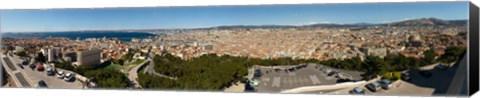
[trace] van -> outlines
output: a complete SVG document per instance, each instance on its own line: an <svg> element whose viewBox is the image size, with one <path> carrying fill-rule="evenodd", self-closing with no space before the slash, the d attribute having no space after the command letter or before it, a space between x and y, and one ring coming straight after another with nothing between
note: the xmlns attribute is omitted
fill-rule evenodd
<svg viewBox="0 0 480 98"><path fill-rule="evenodd" d="M373 92L377 92L378 91L381 89L381 85L377 82L372 82L374 83L370 83L366 85L366 88Z"/></svg>
<svg viewBox="0 0 480 98"><path fill-rule="evenodd" d="M378 82L381 86L383 89L387 90L391 88L392 86L392 82L386 79L382 79L384 80L381 80Z"/></svg>

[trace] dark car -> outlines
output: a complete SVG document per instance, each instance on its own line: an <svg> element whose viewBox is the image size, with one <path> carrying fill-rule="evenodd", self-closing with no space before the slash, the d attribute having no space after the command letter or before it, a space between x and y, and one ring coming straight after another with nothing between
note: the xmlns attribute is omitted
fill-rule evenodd
<svg viewBox="0 0 480 98"><path fill-rule="evenodd" d="M24 69L24 68L22 64L18 64L16 65L22 69Z"/></svg>
<svg viewBox="0 0 480 98"><path fill-rule="evenodd" d="M334 76L338 75L338 72L333 71L327 74L329 76Z"/></svg>
<svg viewBox="0 0 480 98"><path fill-rule="evenodd" d="M291 72L295 71L297 69L293 68L289 68L288 71Z"/></svg>
<svg viewBox="0 0 480 98"><path fill-rule="evenodd" d="M432 75L432 73L428 71L419 71L419 74L424 77L427 78L431 77Z"/></svg>
<svg viewBox="0 0 480 98"><path fill-rule="evenodd" d="M48 87L46 83L44 80L40 80L38 83L38 86L36 87L41 88L48 88Z"/></svg>
<svg viewBox="0 0 480 98"><path fill-rule="evenodd" d="M275 72L278 72L282 70L277 68L273 70L275 70Z"/></svg>
<svg viewBox="0 0 480 98"><path fill-rule="evenodd" d="M389 80L386 79L378 81L379 85L380 83L381 88L385 89L386 90L390 89L392 86L392 82Z"/></svg>
<svg viewBox="0 0 480 98"><path fill-rule="evenodd" d="M354 82L352 80L348 79L337 79L336 83L340 83L349 82Z"/></svg>
<svg viewBox="0 0 480 98"><path fill-rule="evenodd" d="M412 79L409 73L402 73L401 79L405 81L410 81Z"/></svg>
<svg viewBox="0 0 480 98"><path fill-rule="evenodd" d="M440 64L438 64L438 65L434 67L437 69L443 70L447 70L448 69L448 65L443 63Z"/></svg>
<svg viewBox="0 0 480 98"><path fill-rule="evenodd" d="M28 62L28 60L23 60L22 63L22 65L28 65L29 60Z"/></svg>
<svg viewBox="0 0 480 98"><path fill-rule="evenodd" d="M35 69L36 65L35 67L35 64L30 64L29 66L32 70Z"/></svg>
<svg viewBox="0 0 480 98"><path fill-rule="evenodd" d="M362 88L358 87L355 87L355 88L348 92L351 94L365 94L365 92Z"/></svg>
<svg viewBox="0 0 480 98"><path fill-rule="evenodd" d="M366 88L373 92L376 92L380 90L381 88L381 87L380 83L376 82L372 82L374 83L370 83L365 86Z"/></svg>

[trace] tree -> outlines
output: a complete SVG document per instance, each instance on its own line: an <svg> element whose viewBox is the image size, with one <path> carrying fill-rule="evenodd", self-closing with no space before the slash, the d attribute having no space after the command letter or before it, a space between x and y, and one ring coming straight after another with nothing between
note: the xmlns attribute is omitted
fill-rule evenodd
<svg viewBox="0 0 480 98"><path fill-rule="evenodd" d="M367 56L364 62L364 68L368 69L367 70L366 74L367 73L376 75L375 74L383 73L387 72L391 70L391 68L385 60L384 62L384 59L374 56Z"/></svg>
<svg viewBox="0 0 480 98"><path fill-rule="evenodd" d="M42 54L44 53L39 53L38 53L36 58L35 56L35 60L39 62L43 62L42 63L46 62L46 57Z"/></svg>
<svg viewBox="0 0 480 98"><path fill-rule="evenodd" d="M24 51L20 51L15 53L17 56L24 57L29 57L27 53Z"/></svg>
<svg viewBox="0 0 480 98"><path fill-rule="evenodd" d="M445 50L445 54L444 54L439 58L444 62L453 62L459 60L459 59L465 51L466 49L464 47L454 46L450 46Z"/></svg>
<svg viewBox="0 0 480 98"><path fill-rule="evenodd" d="M124 65L124 60L122 59L117 59L119 60L114 60L114 63L122 65Z"/></svg>
<svg viewBox="0 0 480 98"><path fill-rule="evenodd" d="M75 69L71 63L72 62L62 62L55 65L58 69L59 68L67 70L71 70L71 71L75 70Z"/></svg>
<svg viewBox="0 0 480 98"><path fill-rule="evenodd" d="M385 72L387 73L383 73L382 77L383 79L392 80L393 78L392 77L392 73L390 72Z"/></svg>
<svg viewBox="0 0 480 98"><path fill-rule="evenodd" d="M97 70L91 70L84 72L84 75L87 77L91 77L97 79L97 81L98 87L103 88L126 88L128 85L129 81L127 77L122 73L119 72L115 70L109 69L101 69Z"/></svg>
<svg viewBox="0 0 480 98"><path fill-rule="evenodd" d="M12 46L7 46L7 50L9 51L13 51L15 48Z"/></svg>
<svg viewBox="0 0 480 98"><path fill-rule="evenodd" d="M436 51L434 51L430 49L425 51L424 50L424 55L423 60L428 64L433 64L435 61L436 56L437 56L435 52Z"/></svg>

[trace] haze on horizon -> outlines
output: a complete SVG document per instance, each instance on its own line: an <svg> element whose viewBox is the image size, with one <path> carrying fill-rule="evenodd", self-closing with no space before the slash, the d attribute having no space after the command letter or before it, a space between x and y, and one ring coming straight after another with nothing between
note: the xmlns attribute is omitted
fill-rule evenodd
<svg viewBox="0 0 480 98"><path fill-rule="evenodd" d="M431 17L446 20L451 20L468 19L468 2L463 1L457 2L428 2L406 3L363 3L341 4L307 4L285 5L260 5L238 6L201 6L179 7L159 7L137 8L104 8L82 9L59 9L37 10L1 10L0 17L0 24L1 32L43 32L66 31L97 30L114 30L137 29L164 29L187 28L198 28L233 25L306 25L320 23L338 23L342 24L359 23L385 23L406 20L406 19L431 18Z"/></svg>

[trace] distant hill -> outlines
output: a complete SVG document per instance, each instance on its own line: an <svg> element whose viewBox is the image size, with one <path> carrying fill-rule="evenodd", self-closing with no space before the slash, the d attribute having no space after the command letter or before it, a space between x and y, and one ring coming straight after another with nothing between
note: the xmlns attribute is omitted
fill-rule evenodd
<svg viewBox="0 0 480 98"><path fill-rule="evenodd" d="M396 26L463 26L467 24L468 22L468 20L444 20L433 18L421 18L419 19L415 19L402 21L398 22L388 23L385 25Z"/></svg>
<svg viewBox="0 0 480 98"><path fill-rule="evenodd" d="M445 20L434 18L421 18L419 19L414 19L401 21L388 23L365 23L345 24L327 23L323 23L315 24L298 26L290 25L240 25L226 26L222 26L207 28L203 28L206 29L224 29L245 28L293 28L314 27L359 27L380 26L389 26L387 25L394 26L466 26L468 22L468 20Z"/></svg>

